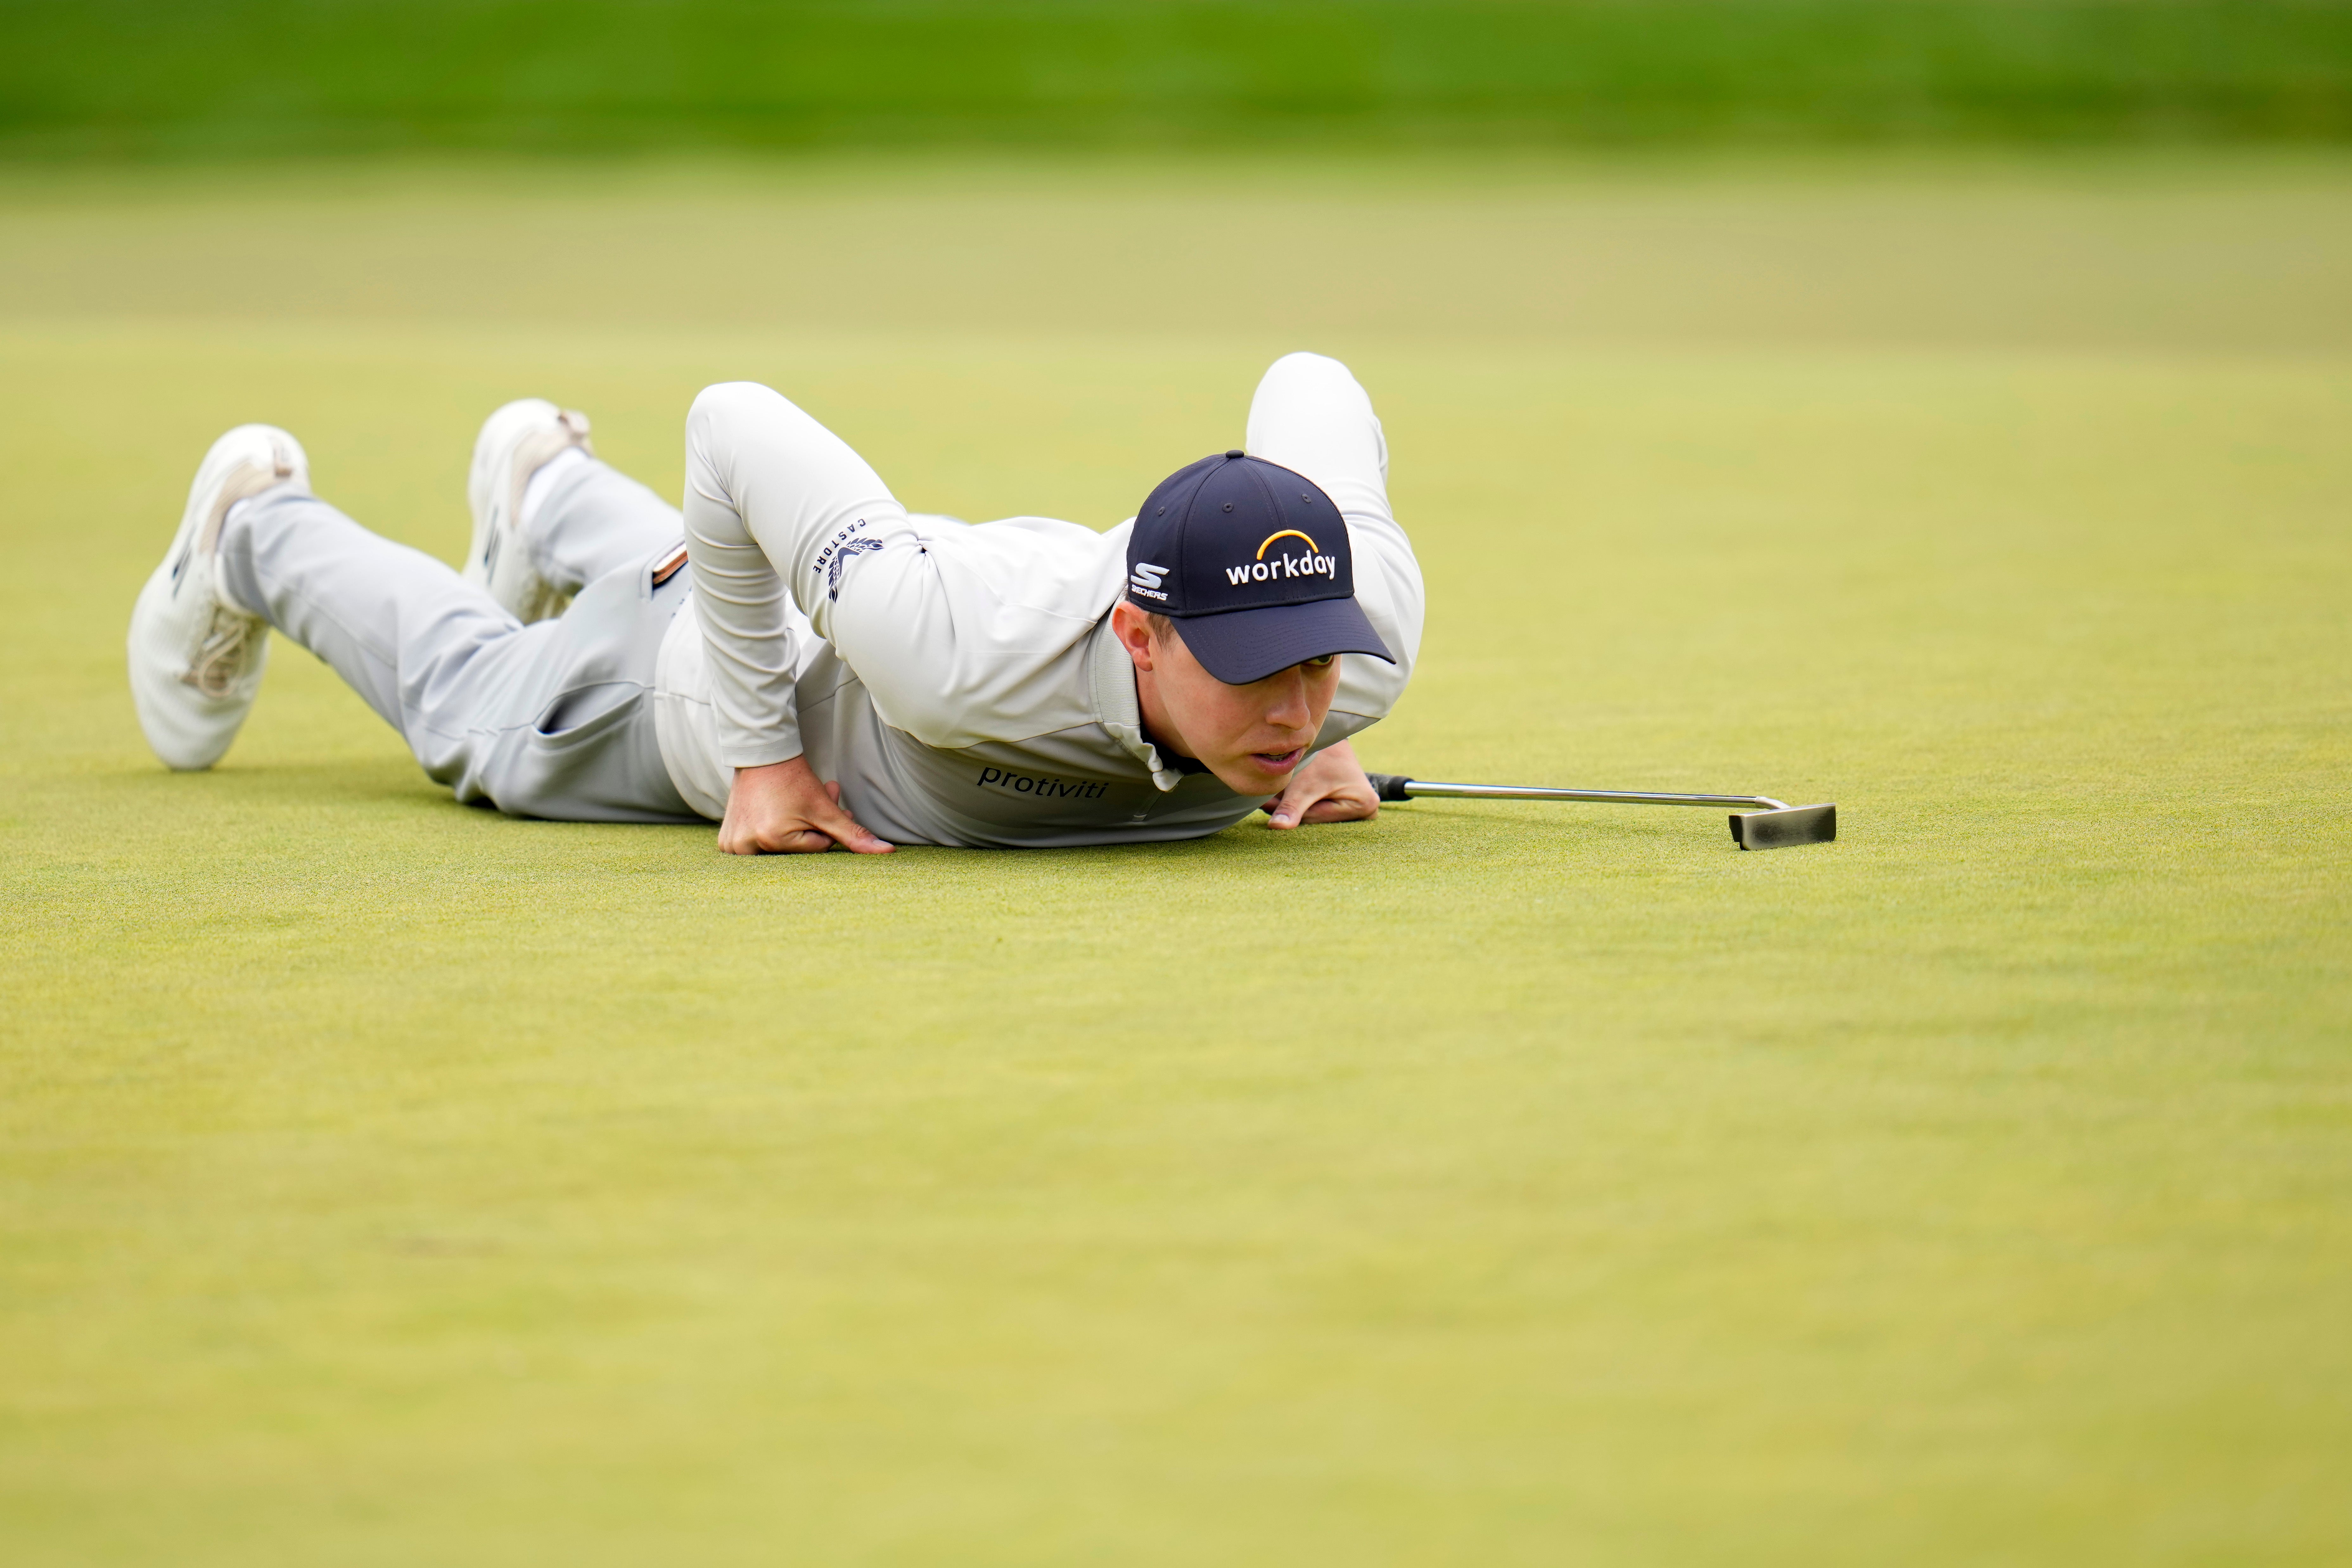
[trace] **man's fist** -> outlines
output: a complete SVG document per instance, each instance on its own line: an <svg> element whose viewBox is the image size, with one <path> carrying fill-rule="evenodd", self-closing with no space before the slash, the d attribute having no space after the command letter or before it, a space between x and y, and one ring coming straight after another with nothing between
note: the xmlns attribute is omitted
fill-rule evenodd
<svg viewBox="0 0 2352 1568"><path fill-rule="evenodd" d="M839 784L818 782L804 756L776 763L736 770L719 837L721 851L740 855L824 852L837 845L861 854L890 853L894 847L863 829L839 804Z"/></svg>

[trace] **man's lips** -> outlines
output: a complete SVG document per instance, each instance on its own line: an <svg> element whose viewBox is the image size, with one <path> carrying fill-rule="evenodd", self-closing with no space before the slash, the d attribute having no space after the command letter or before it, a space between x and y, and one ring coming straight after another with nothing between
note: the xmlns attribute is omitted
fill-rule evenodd
<svg viewBox="0 0 2352 1568"><path fill-rule="evenodd" d="M1305 748L1301 746L1281 752L1250 752L1253 760L1267 772L1276 773L1286 772L1295 767L1304 756Z"/></svg>

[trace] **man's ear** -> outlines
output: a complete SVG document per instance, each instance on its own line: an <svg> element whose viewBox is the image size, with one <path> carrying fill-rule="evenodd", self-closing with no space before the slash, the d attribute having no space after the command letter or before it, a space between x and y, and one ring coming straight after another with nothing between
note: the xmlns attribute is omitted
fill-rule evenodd
<svg viewBox="0 0 2352 1568"><path fill-rule="evenodd" d="M1147 614L1129 600L1121 599L1111 608L1112 629L1139 671L1150 672L1154 668L1151 630Z"/></svg>

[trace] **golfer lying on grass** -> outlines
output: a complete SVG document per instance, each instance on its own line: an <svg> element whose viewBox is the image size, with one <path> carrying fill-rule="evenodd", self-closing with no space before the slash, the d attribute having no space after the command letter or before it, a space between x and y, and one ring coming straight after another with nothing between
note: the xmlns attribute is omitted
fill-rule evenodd
<svg viewBox="0 0 2352 1568"><path fill-rule="evenodd" d="M1014 518L978 526L907 511L855 451L777 393L750 383L708 388L689 412L685 513L592 456L586 419L536 399L507 405L483 426L468 480L476 530L465 573L369 532L310 493L303 449L275 427L243 426L216 441L199 469L177 537L138 600L129 636L131 687L146 738L170 767L204 769L225 753L257 693L272 626L329 663L404 738L430 777L517 816L607 822L720 821L719 847L736 854L894 846L1055 847L1204 837L1264 806L1276 827L1372 817L1379 805L1347 738L1387 714L1405 687L1423 622L1423 580L1385 496L1385 441L1366 394L1339 362L1293 353L1267 371L1248 416L1247 447L1193 462L1154 489L1137 518L1104 534L1050 519Z"/></svg>

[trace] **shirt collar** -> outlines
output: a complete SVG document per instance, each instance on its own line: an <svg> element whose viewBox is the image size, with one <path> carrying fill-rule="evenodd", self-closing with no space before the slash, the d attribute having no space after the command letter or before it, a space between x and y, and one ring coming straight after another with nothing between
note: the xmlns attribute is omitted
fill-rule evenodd
<svg viewBox="0 0 2352 1568"><path fill-rule="evenodd" d="M1144 734L1132 660L1112 629L1111 617L1106 613L1096 628L1088 651L1088 666L1096 719L1120 746L1149 770L1155 786L1164 793L1175 789L1183 777L1172 756L1165 760Z"/></svg>

